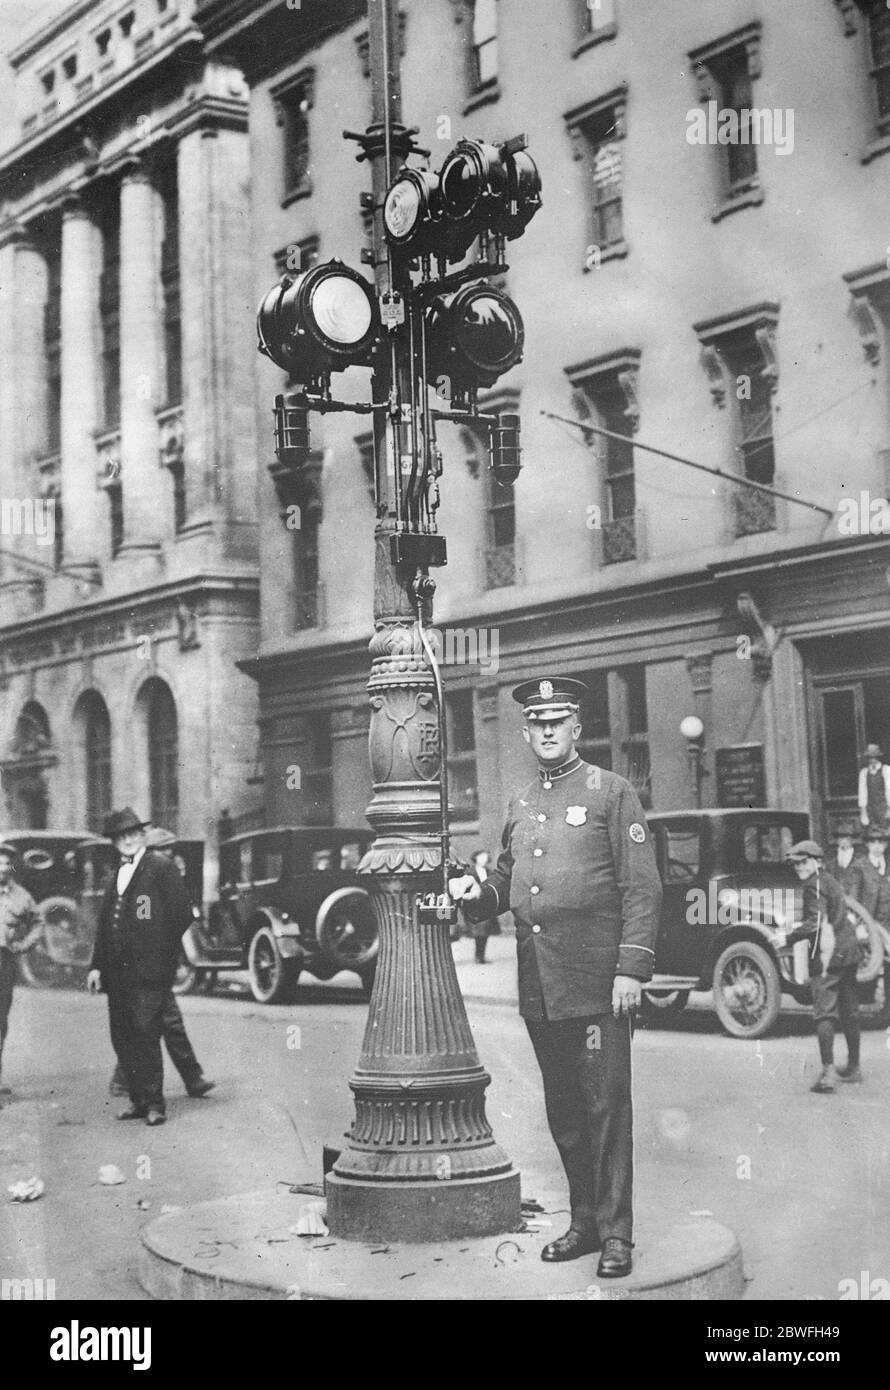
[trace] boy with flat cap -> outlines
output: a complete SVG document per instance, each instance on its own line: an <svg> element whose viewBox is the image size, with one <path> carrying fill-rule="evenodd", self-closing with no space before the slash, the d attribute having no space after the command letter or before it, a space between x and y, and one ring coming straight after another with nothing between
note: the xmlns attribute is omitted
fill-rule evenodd
<svg viewBox="0 0 890 1390"><path fill-rule="evenodd" d="M29 892L16 881L18 854L12 846L0 843L0 1095L10 1095L10 1088L2 1083L2 1057L17 974L16 954L25 954L42 935L43 926L36 903ZM23 928L26 935L19 935Z"/></svg>
<svg viewBox="0 0 890 1390"><path fill-rule="evenodd" d="M191 904L180 872L168 857L145 847L145 824L129 806L107 818L103 831L117 849L121 861L104 895L87 985L93 993L105 988L108 998L111 1040L126 1078L131 1103L117 1115L120 1120L143 1119L151 1127L165 1123L161 1042L164 1015L177 966L181 939L191 920Z"/></svg>
<svg viewBox="0 0 890 1390"><path fill-rule="evenodd" d="M859 961L859 937L869 934L864 926L853 928L848 919L844 891L840 884L822 868L824 855L821 847L816 841L806 840L793 845L786 855L804 886L802 922L790 932L777 933L780 945L805 940L810 943L809 957L812 998L822 1069L811 1090L818 1094L835 1093L837 1080L856 1083L863 1081L860 1066L860 1035L856 978ZM846 1067L835 1070L834 1062L835 1026L839 1021L847 1041L848 1059Z"/></svg>
<svg viewBox="0 0 890 1390"><path fill-rule="evenodd" d="M537 778L510 802L498 865L483 885L468 875L451 881L452 895L463 900L468 916L487 918L512 910L516 926L520 1005L542 1074L548 1122L565 1169L570 1191L571 1223L567 1233L544 1248L542 1259L565 1262L600 1249L599 1277L623 1277L632 1269L632 1172L631 1020L641 998L641 984L651 978L662 891L651 841L637 793L626 779L582 761L575 747L581 731L578 715L585 684L572 678L555 676L521 683L512 693L523 712L523 736L538 761Z"/></svg>

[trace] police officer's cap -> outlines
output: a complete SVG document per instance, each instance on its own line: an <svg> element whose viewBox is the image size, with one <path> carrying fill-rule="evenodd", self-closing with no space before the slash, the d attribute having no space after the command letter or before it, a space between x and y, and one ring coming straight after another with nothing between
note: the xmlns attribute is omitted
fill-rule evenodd
<svg viewBox="0 0 890 1390"><path fill-rule="evenodd" d="M522 706L523 715L530 721L559 720L579 712L581 698L588 693L588 688L583 681L566 677L554 676L549 678L536 679L523 682L512 691L512 699Z"/></svg>
<svg viewBox="0 0 890 1390"><path fill-rule="evenodd" d="M812 840L805 840L792 845L786 856L787 861L798 861L810 858L821 860L825 857L822 848L818 843Z"/></svg>

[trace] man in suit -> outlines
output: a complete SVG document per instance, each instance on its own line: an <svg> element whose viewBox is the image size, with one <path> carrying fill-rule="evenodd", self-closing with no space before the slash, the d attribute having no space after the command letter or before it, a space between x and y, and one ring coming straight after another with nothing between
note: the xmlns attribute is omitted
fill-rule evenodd
<svg viewBox="0 0 890 1390"><path fill-rule="evenodd" d="M862 861L856 857L853 836L845 827L839 829L833 844L833 852L826 861L826 869L841 886L845 893L860 902L863 889Z"/></svg>
<svg viewBox="0 0 890 1390"><path fill-rule="evenodd" d="M120 865L108 886L101 906L95 945L88 978L90 992L107 991L112 1044L124 1071L131 1103L117 1117L122 1120L143 1118L150 1127L166 1122L161 1045L163 1017L176 970L182 935L191 921L191 905L180 873L169 858L145 847L145 823L129 807L108 817L103 830L120 855Z"/></svg>
<svg viewBox="0 0 890 1390"><path fill-rule="evenodd" d="M858 801L861 824L866 827L871 826L884 830L890 825L890 766L884 763L882 751L878 744L869 744L865 750L866 765L860 770L858 782Z"/></svg>
<svg viewBox="0 0 890 1390"><path fill-rule="evenodd" d="M867 857L858 861L860 877L860 890L858 894L853 894L874 919L890 931L890 865L887 854L888 836L884 830L873 825L865 833Z"/></svg>
<svg viewBox="0 0 890 1390"><path fill-rule="evenodd" d="M544 1261L569 1261L600 1249L599 1277L623 1277L632 1269L632 1174L631 1022L645 981L651 978L662 891L653 848L638 796L626 779L582 761L574 747L582 731L578 718L583 682L557 676L521 683L512 693L523 712L523 736L539 763L536 779L511 801L497 866L482 886L469 874L452 880L450 888L471 916L486 918L512 910L516 926L520 1006L542 1073L548 1122L568 1179L571 1210L570 1230L542 1250Z"/></svg>

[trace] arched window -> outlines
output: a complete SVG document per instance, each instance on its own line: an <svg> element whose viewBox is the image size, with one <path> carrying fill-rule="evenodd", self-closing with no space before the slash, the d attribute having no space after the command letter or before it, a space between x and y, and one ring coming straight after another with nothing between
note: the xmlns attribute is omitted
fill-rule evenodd
<svg viewBox="0 0 890 1390"><path fill-rule="evenodd" d="M80 699L75 710L75 725L79 727L83 757L83 769L87 828L96 833L101 833L104 820L112 809L111 742L111 726L109 713L105 702L96 691L88 691Z"/></svg>
<svg viewBox="0 0 890 1390"><path fill-rule="evenodd" d="M178 724L175 703L166 682L152 677L142 688L139 697L145 708L148 753L150 818L153 823L175 832L178 830Z"/></svg>

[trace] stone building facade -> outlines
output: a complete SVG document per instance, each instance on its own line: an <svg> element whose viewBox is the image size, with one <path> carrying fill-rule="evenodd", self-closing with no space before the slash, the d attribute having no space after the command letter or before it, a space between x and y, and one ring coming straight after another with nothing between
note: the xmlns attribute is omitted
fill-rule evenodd
<svg viewBox="0 0 890 1390"><path fill-rule="evenodd" d="M258 637L257 528L252 346L241 331L251 300L247 95L241 73L207 57L189 0L78 0L11 52L18 112L0 157L0 757L5 823L20 826L97 830L109 806L130 803L183 836L209 838L208 881L212 880L216 821L220 813L255 814L259 804L255 685L236 666L255 651Z"/></svg>
<svg viewBox="0 0 890 1390"><path fill-rule="evenodd" d="M888 321L890 298L885 207L890 186L890 10L858 0L719 0L706 6L688 0L404 0L403 111L438 165L461 135L501 140L523 130L542 173L544 208L510 250L506 285L526 320L525 361L494 388L492 402L519 405L524 427L524 470L511 494L494 489L474 431L442 428L445 468L439 524L449 543L449 567L437 574L436 621L454 655L446 673L458 847L497 843L505 797L529 772L509 688L520 679L560 670L589 680L583 752L633 779L656 810L742 802L811 810L818 835L855 814L856 773L866 741L890 742L890 545L879 518L888 490ZM266 360L255 363L263 633L257 660L268 818L360 822L368 798L366 693L373 563L367 434L357 416L313 418L317 468L311 525L292 535L282 526L269 474L272 396L287 383ZM250 88L254 299L287 267L337 255L357 267L367 240L366 171L341 133L366 127L371 108L364 6L339 0L291 5L205 0L196 11L211 55L241 68ZM356 370L334 380L341 399L367 398L367 376ZM703 722L703 746L689 745L679 726L691 714ZM611 439L548 418L546 412L611 430ZM784 500L739 481L777 488ZM666 453L706 466L695 471Z"/></svg>

